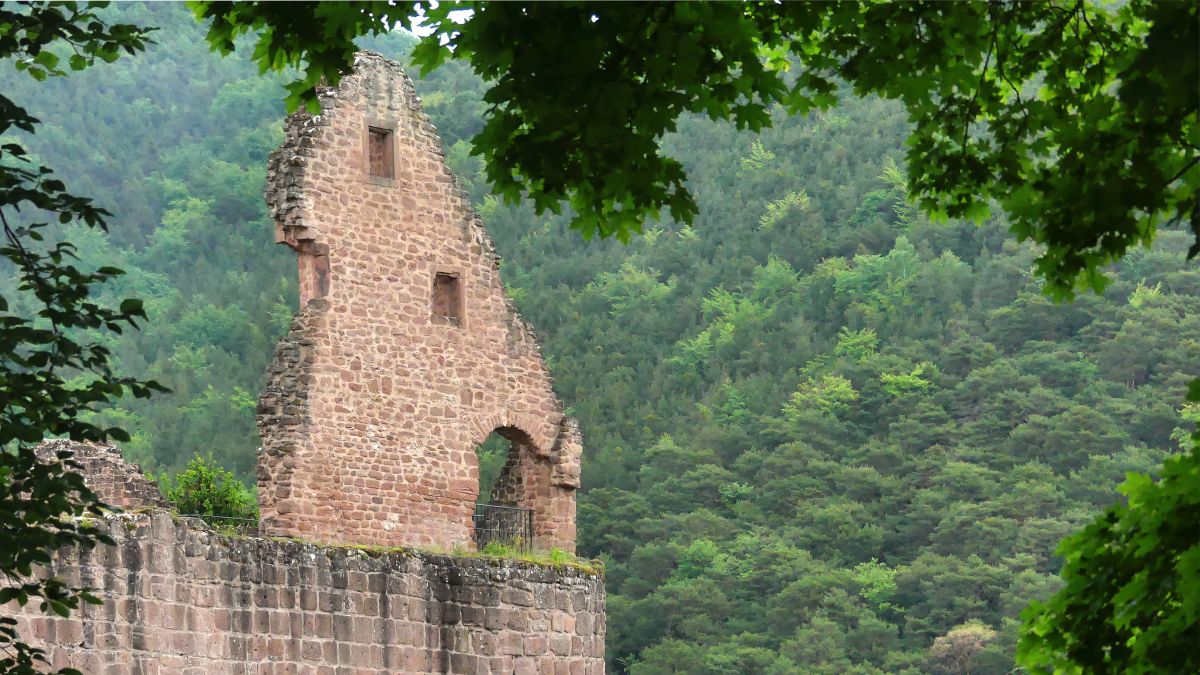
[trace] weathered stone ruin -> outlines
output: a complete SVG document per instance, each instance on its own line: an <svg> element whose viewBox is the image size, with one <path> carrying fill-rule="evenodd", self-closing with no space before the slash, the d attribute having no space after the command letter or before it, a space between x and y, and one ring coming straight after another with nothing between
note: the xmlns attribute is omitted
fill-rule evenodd
<svg viewBox="0 0 1200 675"><path fill-rule="evenodd" d="M80 467L76 470L83 475L88 486L106 505L126 510L153 507L165 507L167 503L157 488L142 471L140 466L127 464L117 447L88 443L78 443L63 439L56 439L43 442L35 451L42 461L56 461L60 453L71 452L71 459Z"/></svg>
<svg viewBox="0 0 1200 675"><path fill-rule="evenodd" d="M48 572L94 589L104 602L59 619L30 606L2 608L17 618L20 634L45 647L54 667L74 666L86 674L269 674L310 675L412 673L594 674L604 672L605 601L603 576L584 567L441 555L389 547L471 548L479 481L475 448L494 430L511 442L511 451L490 500L530 515L535 548L573 550L581 442L577 424L565 416L532 333L505 297L492 244L442 157L440 142L421 110L411 83L397 65L373 54L359 54L355 72L321 97L322 112L289 117L285 144L271 158L267 194L278 237L299 256L301 309L279 346L257 414L263 441L258 473L263 536L226 536L195 519L170 515L158 490L113 447L52 441L40 448L45 458L70 449L100 499L126 510L105 521L116 546L58 552Z"/></svg>
<svg viewBox="0 0 1200 675"><path fill-rule="evenodd" d="M110 516L105 525L116 546L100 546L90 552L60 550L49 571L73 583L91 586L104 601L102 606L85 606L63 619L39 610L35 603L19 609L11 605L0 612L17 617L19 634L46 648L53 667L75 667L87 675L163 675L194 672L213 675L451 673L604 673L605 600L602 576L583 569L427 554L413 551L372 552L351 547L324 547L298 541L221 535L197 519L176 517L158 507L163 500L138 469L123 462L115 448L54 440L44 452L71 450L84 469L99 468L101 473L84 475L103 501L123 503L128 512Z"/></svg>
<svg viewBox="0 0 1200 675"><path fill-rule="evenodd" d="M264 533L325 542L469 548L472 544L472 517L480 486L475 448L495 430L512 442L512 449L492 502L531 509L536 546L573 551L581 443L577 425L564 414L533 334L505 296L492 243L462 188L444 163L441 142L421 110L413 85L398 65L374 54L360 53L353 74L322 95L320 115L296 114L287 119L285 144L270 158L267 197L279 241L297 251L301 308L279 346L257 414L263 443L258 479Z"/></svg>

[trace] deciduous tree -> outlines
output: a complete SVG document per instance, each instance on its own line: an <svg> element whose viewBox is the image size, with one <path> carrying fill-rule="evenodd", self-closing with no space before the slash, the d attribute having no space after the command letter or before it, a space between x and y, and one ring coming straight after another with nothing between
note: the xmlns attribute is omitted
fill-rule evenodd
<svg viewBox="0 0 1200 675"><path fill-rule="evenodd" d="M795 115L830 108L849 91L900 100L913 123L908 152L908 190L929 213L982 218L994 203L1007 213L1016 236L1044 245L1037 268L1057 295L1067 297L1080 281L1096 290L1106 285L1102 269L1137 244L1149 244L1162 223L1191 221L1200 253L1200 84L1200 11L1195 3L1139 0L1115 6L1079 0L1047 3L611 3L417 2L422 29L433 33L414 50L414 61L426 71L450 59L465 60L488 84L486 122L472 141L496 193L511 201L527 198L542 212L571 206L574 226L586 235L627 237L664 213L689 223L698 210L681 163L663 154L660 142L685 113L701 114L756 131L771 125L770 106L779 104ZM381 2L284 4L193 1L197 17L211 20L208 39L217 50L233 51L239 33L258 31L254 57L264 70L300 66L304 75L289 87L291 105L312 104L322 82L333 84L350 68L356 36L414 24L408 7Z"/></svg>
<svg viewBox="0 0 1200 675"><path fill-rule="evenodd" d="M123 272L106 266L92 271L76 267L76 247L58 237L53 224L80 222L104 230L109 213L86 198L72 194L48 167L35 163L20 143L6 140L0 148L0 255L20 279L15 293L0 300L0 604L38 602L44 610L63 616L83 602L98 602L87 588L32 574L36 565L48 563L54 550L69 546L88 548L110 539L98 528L79 518L100 513L101 503L76 472L69 451L43 462L33 448L49 435L83 441L129 438L125 431L93 425L84 416L127 392L143 398L158 386L112 372L108 347L82 331L118 333L145 317L140 300L126 300L114 309L94 300L96 288ZM0 8L0 59L11 59L12 66L38 80L57 76L145 48L147 33L134 25L106 23L95 14L97 4L33 2ZM42 651L22 641L11 617L0 617L0 673L34 673L45 659ZM33 133L39 121L18 104L0 93L0 135L14 128ZM34 306L32 314L17 310L17 303Z"/></svg>

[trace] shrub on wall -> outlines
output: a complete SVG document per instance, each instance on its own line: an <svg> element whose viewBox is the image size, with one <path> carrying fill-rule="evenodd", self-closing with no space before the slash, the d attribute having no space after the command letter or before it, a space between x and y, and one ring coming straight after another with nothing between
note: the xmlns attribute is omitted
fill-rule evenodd
<svg viewBox="0 0 1200 675"><path fill-rule="evenodd" d="M257 520L259 516L257 498L253 490L247 487L230 472L218 464L211 455L205 456L195 455L184 469L173 477L159 476L158 483L163 494L181 514L198 516L215 521Z"/></svg>

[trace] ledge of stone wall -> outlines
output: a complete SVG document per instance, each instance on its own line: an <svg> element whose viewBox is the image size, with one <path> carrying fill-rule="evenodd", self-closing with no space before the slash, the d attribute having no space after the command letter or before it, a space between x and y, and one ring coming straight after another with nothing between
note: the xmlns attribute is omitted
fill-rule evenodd
<svg viewBox="0 0 1200 675"><path fill-rule="evenodd" d="M351 547L325 547L297 541L220 535L197 520L156 512L110 516L107 528L117 544L85 552L65 549L56 556L50 572L97 589L104 605L88 607L66 619L48 616L29 606L15 610L21 632L47 648L54 667L72 666L86 673L347 673L604 673L605 603L603 575L571 567L555 567L520 561L460 557L408 551L375 552Z"/></svg>

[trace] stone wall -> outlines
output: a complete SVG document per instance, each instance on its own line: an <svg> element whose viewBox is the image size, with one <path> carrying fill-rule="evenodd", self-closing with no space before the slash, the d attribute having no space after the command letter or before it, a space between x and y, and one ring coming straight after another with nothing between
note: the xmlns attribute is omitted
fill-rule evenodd
<svg viewBox="0 0 1200 675"><path fill-rule="evenodd" d="M357 55L354 73L320 96L321 113L289 116L284 145L271 157L266 197L276 226L276 239L297 251L301 307L277 352L257 413L263 442L258 479L264 532L332 543L466 547L472 546L472 513L480 489L475 448L494 430L514 439L512 472L505 475L504 495L533 510L536 545L573 551L581 443L578 426L564 414L533 334L505 296L494 247L459 183L445 166L440 139L421 109L411 82L396 64L371 53Z"/></svg>
<svg viewBox="0 0 1200 675"><path fill-rule="evenodd" d="M61 551L50 571L69 580L98 588L105 604L86 607L66 620L46 615L29 606L17 612L20 633L47 647L54 666L74 666L86 674L305 675L420 673L588 674L604 672L605 601L602 577L573 568L555 568L525 563L401 552L375 553L349 548L323 548L301 542L221 536L194 519L176 519L162 511L151 513L112 516L108 526L116 544L85 553Z"/></svg>
<svg viewBox="0 0 1200 675"><path fill-rule="evenodd" d="M71 452L71 460L78 465L77 472L83 475L87 486L107 505L127 510L145 507L163 507L166 503L158 489L143 473L140 466L126 462L118 448L111 446L79 442L62 439L43 441L35 451L43 461L58 460L61 452Z"/></svg>

